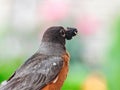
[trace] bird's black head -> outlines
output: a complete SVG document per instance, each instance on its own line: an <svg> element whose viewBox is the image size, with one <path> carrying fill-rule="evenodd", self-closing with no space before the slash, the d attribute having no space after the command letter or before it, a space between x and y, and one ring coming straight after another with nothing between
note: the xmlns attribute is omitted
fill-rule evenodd
<svg viewBox="0 0 120 90"><path fill-rule="evenodd" d="M67 30L66 30L61 26L55 26L48 28L45 32L42 39L43 42L50 42L54 43L65 44L65 39L69 40L73 38L72 37L76 35L77 33L77 29L73 28L67 28Z"/></svg>

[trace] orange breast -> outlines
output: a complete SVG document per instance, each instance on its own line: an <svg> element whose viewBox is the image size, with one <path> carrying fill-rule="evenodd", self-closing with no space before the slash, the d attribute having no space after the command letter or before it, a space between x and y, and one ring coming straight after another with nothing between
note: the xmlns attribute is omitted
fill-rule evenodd
<svg viewBox="0 0 120 90"><path fill-rule="evenodd" d="M67 53L62 56L62 57L64 61L64 63L63 67L60 72L56 79L52 82L43 88L42 90L60 90L67 76L68 71L69 67L69 58L70 58L68 53Z"/></svg>

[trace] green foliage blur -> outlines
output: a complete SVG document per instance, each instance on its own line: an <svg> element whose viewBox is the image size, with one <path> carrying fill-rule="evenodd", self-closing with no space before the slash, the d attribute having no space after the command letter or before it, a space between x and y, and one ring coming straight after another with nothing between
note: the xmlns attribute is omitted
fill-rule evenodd
<svg viewBox="0 0 120 90"><path fill-rule="evenodd" d="M117 16L113 22L114 23L112 27L112 31L114 34L111 39L112 39L112 43L109 48L108 53L108 57L107 55L108 61L106 66L105 66L107 70L106 69L107 73L107 76L106 76L108 80L108 90L120 90L120 16Z"/></svg>

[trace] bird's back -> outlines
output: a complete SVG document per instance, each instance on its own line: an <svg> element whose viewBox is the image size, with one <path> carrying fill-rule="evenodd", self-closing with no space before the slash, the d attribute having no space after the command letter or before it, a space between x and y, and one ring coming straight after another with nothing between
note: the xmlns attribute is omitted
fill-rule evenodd
<svg viewBox="0 0 120 90"><path fill-rule="evenodd" d="M17 70L16 71L13 75L8 81L6 85L1 87L0 90L40 90L46 85L54 80L60 72L63 66L63 58L61 56L47 55L39 54L37 53L30 58Z"/></svg>

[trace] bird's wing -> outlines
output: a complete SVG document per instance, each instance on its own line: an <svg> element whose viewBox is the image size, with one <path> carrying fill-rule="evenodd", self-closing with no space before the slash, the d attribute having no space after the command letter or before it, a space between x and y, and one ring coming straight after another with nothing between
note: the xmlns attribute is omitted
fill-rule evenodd
<svg viewBox="0 0 120 90"><path fill-rule="evenodd" d="M40 90L46 85L54 80L57 76L62 68L63 64L63 60L62 57L58 56L49 56L38 54L40 55L36 54L34 55L23 64L16 72L8 81L6 85L1 88L0 89L1 90Z"/></svg>

